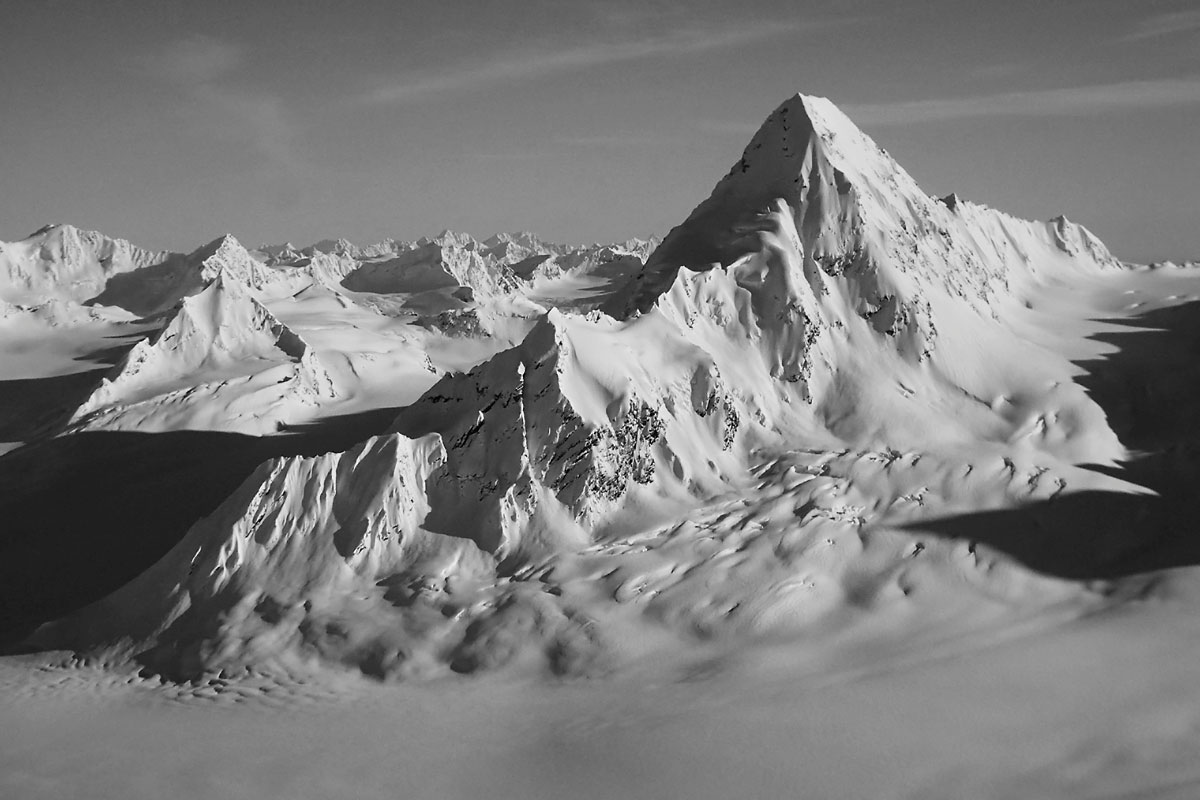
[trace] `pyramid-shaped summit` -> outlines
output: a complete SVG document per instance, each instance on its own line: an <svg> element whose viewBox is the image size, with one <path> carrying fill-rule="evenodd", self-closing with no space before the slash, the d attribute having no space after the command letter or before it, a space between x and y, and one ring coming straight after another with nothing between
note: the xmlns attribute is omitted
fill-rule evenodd
<svg viewBox="0 0 1200 800"><path fill-rule="evenodd" d="M1030 223L957 199L949 205L923 192L914 179L828 99L797 94L778 107L764 122L729 172L683 223L671 231L625 294L608 308L619 316L648 309L671 284L680 266L699 272L716 265L727 266L766 247L778 246L795 251L819 294L823 278L842 280L858 315L872 315L887 307L892 322L924 316L919 307L937 292L953 295L984 307L994 291L1005 288L1013 271L1032 270L1056 257L1080 255L1099 267L1120 266L1092 235L1074 226L1063 232L1056 223ZM790 219L782 229L776 213L782 210Z"/></svg>
<svg viewBox="0 0 1200 800"><path fill-rule="evenodd" d="M183 300L175 314L154 339L150 345L180 368L194 370L255 358L271 359L285 357L291 360L299 360L308 348L303 340L275 317L251 292L239 278L220 269L204 290Z"/></svg>
<svg viewBox="0 0 1200 800"><path fill-rule="evenodd" d="M757 247L761 220L779 200L790 208L805 251L822 250L853 252L863 231L860 204L861 184L892 179L907 193L924 198L914 181L889 157L855 127L830 101L798 94L778 107L759 128L739 159L715 187L710 197L698 206L684 222L671 231L650 258L639 280L633 304L642 311L670 284L679 266L701 271L714 264L728 265Z"/></svg>
<svg viewBox="0 0 1200 800"><path fill-rule="evenodd" d="M107 406L137 402L201 378L223 380L236 375L245 375L290 362L294 364L297 388L306 394L332 396L335 392L332 381L307 343L253 296L253 292L235 276L221 269L202 291L184 299L155 337L139 342L74 415L76 420Z"/></svg>
<svg viewBox="0 0 1200 800"><path fill-rule="evenodd" d="M248 286L259 289L265 281L263 275L264 267L254 259L246 248L231 234L225 234L193 252L189 257L189 261L195 265L200 279L206 282L218 278L221 273L229 273Z"/></svg>
<svg viewBox="0 0 1200 800"><path fill-rule="evenodd" d="M230 275L246 286L258 290L286 275L261 263L232 235L225 234L186 255L175 254L153 265L114 276L104 286L102 291L89 301L94 304L116 306L141 316L150 316L168 312L183 299L201 292L222 274Z"/></svg>

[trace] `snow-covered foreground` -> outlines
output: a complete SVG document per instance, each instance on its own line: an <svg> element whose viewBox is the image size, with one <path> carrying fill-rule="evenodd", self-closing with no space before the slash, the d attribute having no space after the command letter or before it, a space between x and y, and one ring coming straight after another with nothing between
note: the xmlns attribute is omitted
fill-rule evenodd
<svg viewBox="0 0 1200 800"><path fill-rule="evenodd" d="M917 652L878 645L856 653L815 654L796 641L743 655L729 654L667 673L635 670L612 679L552 684L491 677L390 685L357 680L322 686L221 681L178 688L89 668L38 669L39 661L0 661L0 794L24 798L288 797L439 798L877 797L882 798L1193 798L1200 787L1200 704L1194 689L1200 638L1196 576L1178 576L1191 590L1183 596L1143 601L1065 624L1058 620Z"/></svg>
<svg viewBox="0 0 1200 800"><path fill-rule="evenodd" d="M0 794L117 796L872 797L1195 796L1200 701L1191 701L1200 581L1195 480L1200 474L1200 269L1123 265L1089 231L1064 219L1030 223L954 197L933 199L828 101L797 96L773 113L711 197L660 242L565 248L522 233L477 241L461 234L359 247L343 241L248 250L228 236L188 254L148 253L125 242L59 225L0 248L0 437L1 605L7 658L0 660Z"/></svg>

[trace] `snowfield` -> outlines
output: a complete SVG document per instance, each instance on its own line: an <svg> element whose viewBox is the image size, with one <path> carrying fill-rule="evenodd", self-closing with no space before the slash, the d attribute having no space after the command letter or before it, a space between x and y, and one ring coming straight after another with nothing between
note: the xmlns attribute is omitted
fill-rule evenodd
<svg viewBox="0 0 1200 800"><path fill-rule="evenodd" d="M344 240L249 249L229 235L188 253L161 253L61 224L0 247L0 642L0 795L16 797L1089 797L1195 797L1200 791L1200 539L1196 487L1200 464L1200 266L1123 264L1090 231L1064 218L1030 223L955 196L934 199L827 99L796 95L771 114L712 195L661 240L574 247L547 243L528 233L356 245Z"/></svg>

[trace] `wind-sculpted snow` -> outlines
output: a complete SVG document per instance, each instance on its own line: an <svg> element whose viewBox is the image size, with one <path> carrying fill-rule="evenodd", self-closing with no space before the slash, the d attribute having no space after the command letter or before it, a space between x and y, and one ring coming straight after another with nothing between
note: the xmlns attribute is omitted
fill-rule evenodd
<svg viewBox="0 0 1200 800"><path fill-rule="evenodd" d="M276 459L263 465L151 570L98 603L43 628L32 641L134 659L152 673L184 679L219 670L276 668L292 674L336 665L384 679L525 665L560 675L595 675L664 641L681 653L715 640L749 643L769 635L875 636L933 625L948 635L1048 608L1081 614L1105 602L1103 592L1039 575L997 551L920 531L948 514L1015 508L1088 491L1141 497L1142 489L1082 464L1112 471L1132 454L1079 380L1078 359L1103 351L1090 336L1098 324L1076 289L1089 285L1119 297L1131 275L1089 231L1064 219L1029 223L952 196L934 199L828 101L798 95L771 115L712 194L647 257L647 242L573 248L514 233L479 241L462 234L360 247L344 240L246 250L227 236L185 258L132 268L108 279L96 301L141 313L170 310L160 331L134 346L73 417L71 430L226 429L261 435L298 424L357 425L375 436L344 452Z"/></svg>

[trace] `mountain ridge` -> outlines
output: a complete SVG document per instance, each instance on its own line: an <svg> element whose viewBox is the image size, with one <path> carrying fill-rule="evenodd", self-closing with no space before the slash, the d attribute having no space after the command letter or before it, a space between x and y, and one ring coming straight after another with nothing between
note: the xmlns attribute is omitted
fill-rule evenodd
<svg viewBox="0 0 1200 800"><path fill-rule="evenodd" d="M313 414L367 398L385 422L358 446L340 453L278 459L263 466L146 574L96 606L42 628L40 642L98 648L117 660L131 652L110 643L126 630L150 671L184 680L214 670L283 663L289 671L329 663L385 678L496 668L529 659L556 675L588 675L613 662L612 636L627 642L662 624L682 641L800 630L865 609L919 607L946 592L966 603L1059 602L1063 589L1013 568L957 560L956 543L919 540L900 526L969 503L1000 505L1094 489L1132 491L1122 481L1078 465L1115 465L1129 455L1050 330L1040 296L1125 271L1097 238L1062 217L1042 224L1022 221L955 197L937 201L827 100L797 95L769 116L733 168L645 260L625 246L563 251L522 233L480 241L451 231L404 246L261 249L267 265L227 236L191 254L189 264L218 273L197 293L188 295L151 342L135 346L122 371L159 352L182 384L168 392L110 406L144 425L202 389L259 381L229 404L267 433L287 415L293 391L315 395ZM373 363L413 365L423 351L425 368L401 375L410 398L392 408L352 381L321 397L318 367L347 331L371 344L339 363L338 378L360 382ZM243 366L267 353L280 365L185 386L214 363ZM198 346L185 354L167 352L195 311ZM439 372L430 356L476 347ZM909 569L907 560L927 550L936 568ZM197 312L219 301L231 304L229 315Z"/></svg>

